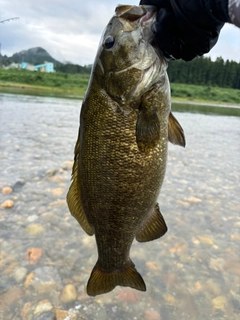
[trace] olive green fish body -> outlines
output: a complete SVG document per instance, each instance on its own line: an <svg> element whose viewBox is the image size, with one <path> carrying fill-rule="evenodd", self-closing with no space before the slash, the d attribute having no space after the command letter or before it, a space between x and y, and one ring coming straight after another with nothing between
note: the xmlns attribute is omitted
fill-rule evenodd
<svg viewBox="0 0 240 320"><path fill-rule="evenodd" d="M98 251L98 261L93 270L87 286L88 295L95 295L110 291L117 285L128 286L141 290L146 290L145 284L141 276L136 270L129 256L132 243L135 237L138 241L149 241L160 237L168 230L158 207L157 200L163 181L166 169L168 140L174 143L182 144L179 140L179 136L184 139L180 126L170 112L170 99L168 78L166 72L166 63L149 43L152 36L149 31L153 14L146 18L146 23L141 21L148 13L143 7L121 6L116 9L117 15L113 17L108 26L103 38L106 47L100 47L93 69L88 89L81 110L79 135L75 150L75 160L73 168L73 181L67 196L68 205L71 213L89 235L95 234ZM112 40L116 49L108 50ZM135 51L135 58L131 53Z"/></svg>

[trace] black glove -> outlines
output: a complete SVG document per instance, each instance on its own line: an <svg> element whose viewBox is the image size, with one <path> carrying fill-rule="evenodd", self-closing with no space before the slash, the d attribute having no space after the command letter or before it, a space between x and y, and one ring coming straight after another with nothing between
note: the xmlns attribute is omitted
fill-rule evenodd
<svg viewBox="0 0 240 320"><path fill-rule="evenodd" d="M182 59L186 61L192 60L194 58L210 51L211 49L216 43L218 39L220 31L224 24L224 22L230 22L228 14L228 0L224 0L220 1L215 5L216 0L141 0L139 5L153 5L157 7L158 11L156 22L152 26L152 30L156 37L157 44L167 58L174 59Z"/></svg>

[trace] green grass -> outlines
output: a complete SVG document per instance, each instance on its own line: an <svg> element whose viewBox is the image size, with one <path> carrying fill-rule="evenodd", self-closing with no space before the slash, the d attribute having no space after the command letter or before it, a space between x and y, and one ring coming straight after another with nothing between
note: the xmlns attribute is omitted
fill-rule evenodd
<svg viewBox="0 0 240 320"><path fill-rule="evenodd" d="M0 69L0 92L18 93L40 95L70 97L82 98L86 90L90 75L86 74L68 74L59 72L53 73L43 73L24 70L18 70L14 69L8 70ZM173 100L194 101L211 102L235 104L240 105L240 90L228 88L222 88L210 86L190 85L174 83L171 83L171 92Z"/></svg>
<svg viewBox="0 0 240 320"><path fill-rule="evenodd" d="M208 101L221 103L240 104L240 90L228 88L223 88L210 86L190 85L174 83L171 83L171 90L172 98L193 101L201 101L205 102Z"/></svg>

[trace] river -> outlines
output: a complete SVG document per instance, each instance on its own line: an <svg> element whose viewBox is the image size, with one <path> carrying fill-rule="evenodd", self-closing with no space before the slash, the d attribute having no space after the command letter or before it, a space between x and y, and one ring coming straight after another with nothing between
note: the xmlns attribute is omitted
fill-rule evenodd
<svg viewBox="0 0 240 320"><path fill-rule="evenodd" d="M146 283L148 292L139 292L130 288L116 287L112 292L92 298L86 295L86 283L97 258L97 253L94 237L87 236L69 212L65 200L70 182L74 146L77 135L81 101L67 99L5 94L0 94L0 266L0 319L46 320L50 319L123 320L127 319L142 320L182 320L239 319L240 307L240 260L239 256L240 232L240 117L214 114L191 113L190 111L174 113L184 129L187 142L186 149L170 145L167 172L159 200L161 210L168 226L168 232L163 238L147 243L133 243L131 257Z"/></svg>

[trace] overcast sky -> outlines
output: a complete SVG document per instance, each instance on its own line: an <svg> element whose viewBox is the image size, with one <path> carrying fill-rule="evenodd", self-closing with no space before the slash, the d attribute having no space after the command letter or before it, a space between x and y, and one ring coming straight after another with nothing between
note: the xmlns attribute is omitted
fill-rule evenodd
<svg viewBox="0 0 240 320"><path fill-rule="evenodd" d="M0 36L1 50L2 54L10 56L15 53L34 47L39 46L45 49L56 59L63 62L67 61L83 65L93 63L101 34L104 28L113 14L115 8L118 3L133 4L138 4L139 0L124 1L112 0L21 0L1 0L0 11L0 20L3 20L14 17L19 17L19 19L0 24ZM223 29L218 43L214 48L209 55L214 59L219 56L228 59L240 62L240 29L226 23Z"/></svg>

